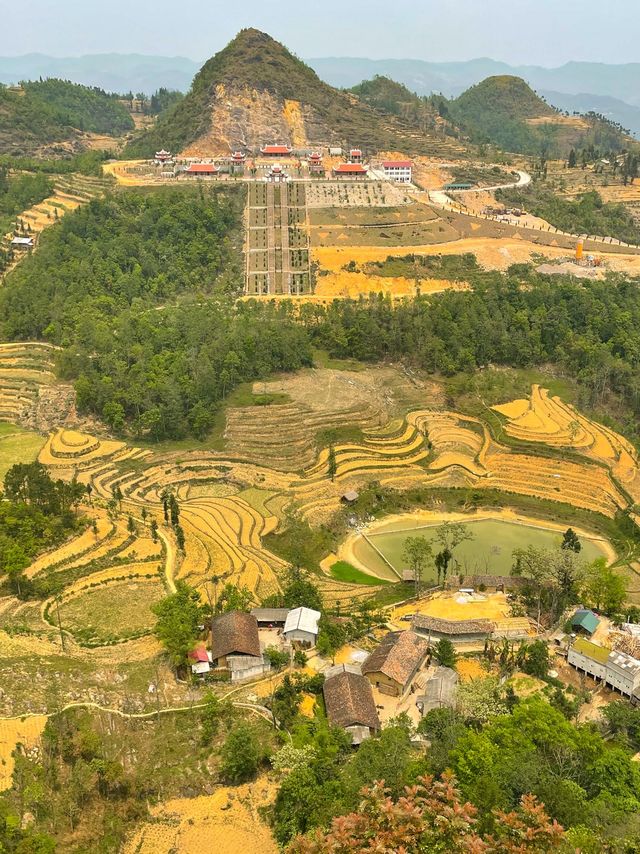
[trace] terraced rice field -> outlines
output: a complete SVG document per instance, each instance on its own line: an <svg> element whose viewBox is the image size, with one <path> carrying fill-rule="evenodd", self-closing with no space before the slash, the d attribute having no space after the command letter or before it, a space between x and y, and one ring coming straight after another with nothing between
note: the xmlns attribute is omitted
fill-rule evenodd
<svg viewBox="0 0 640 854"><path fill-rule="evenodd" d="M215 850L216 854L246 854L251 851L260 854L277 854L278 849L268 826L259 818L259 809L268 805L275 795L275 785L264 778L250 784L231 788L218 788L213 794L190 798L172 799L151 808L151 819L141 824L124 846L122 854L172 854L178 850L183 854L200 854L204 851Z"/></svg>
<svg viewBox="0 0 640 854"><path fill-rule="evenodd" d="M572 406L563 402L559 397L550 397L548 391L537 385L533 385L530 397L493 407L506 421L505 430L508 435L525 442L535 442L547 445L574 450L604 464L620 484L631 493L635 500L640 500L640 465L637 452L628 440L603 425L598 424L583 416Z"/></svg>
<svg viewBox="0 0 640 854"><path fill-rule="evenodd" d="M38 399L43 389L50 387L55 382L54 369L55 349L53 345L37 342L26 342L17 344L11 343L0 344L0 421L8 421L29 426L29 418L36 408Z"/></svg>
<svg viewBox="0 0 640 854"><path fill-rule="evenodd" d="M74 210L105 192L108 183L102 178L77 174L56 176L54 193L40 203L22 212L16 219L27 227L29 235L35 238L36 248L39 235L47 228L55 223L67 213ZM19 263L24 254L16 253L15 262L4 272L5 276ZM7 235L4 239L8 241L12 235Z"/></svg>
<svg viewBox="0 0 640 854"><path fill-rule="evenodd" d="M502 407L500 414L513 440L528 437L523 453L494 439L483 421L435 406L415 406L415 400L434 404L438 398L427 387L404 385L405 377L382 370L368 373L322 369L265 384L265 393L287 393L290 403L228 411L226 452L196 451L159 454L65 427L51 433L38 456L55 477L74 477L92 485L92 503L83 510L96 524L50 553L40 556L26 572L32 578L54 575L63 581L62 611L72 636L87 643L108 643L151 628L150 604L182 578L200 589L214 572L228 581L248 587L257 603L279 589L285 563L265 549L264 537L283 523L285 507L294 506L314 527L329 521L340 507L343 493L375 481L401 489L417 486L470 486L550 499L610 515L628 504L627 491L634 489L636 459L629 444L534 387L530 400ZM483 571L506 572L512 547L523 542L523 529L511 520L477 522L478 536L469 552L462 547L456 560ZM325 561L319 583L326 601L348 601L373 594L375 587L334 578ZM168 487L177 495L187 554L178 554L172 532L163 519L161 495ZM333 442L336 465L335 479L330 479L327 431L357 424L361 438ZM405 533L387 532L374 542L395 566ZM536 455L536 446L564 447L568 437L575 439L581 458ZM396 578L383 557L370 548L362 562L386 579ZM558 536L554 531L526 528L526 541L548 545ZM115 515L106 510L117 486L124 495ZM160 540L153 543L148 525L153 517L160 525ZM584 556L597 555L599 546L586 542ZM40 629L56 640L51 623L40 623ZM137 519L136 533L128 531L127 516ZM39 616L29 612L30 626ZM142 523L143 507L147 514L147 525Z"/></svg>

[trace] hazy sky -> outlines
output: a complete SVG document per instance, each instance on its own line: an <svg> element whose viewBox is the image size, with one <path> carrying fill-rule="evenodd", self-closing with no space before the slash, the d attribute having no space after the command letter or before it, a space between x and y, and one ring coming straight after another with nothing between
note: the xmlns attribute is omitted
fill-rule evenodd
<svg viewBox="0 0 640 854"><path fill-rule="evenodd" d="M414 58L438 61L470 59L485 56L515 64L557 65L573 59L619 63L640 61L640 31L639 0L527 0L326 0L276 3L270 0L121 0L0 0L0 56L37 52L60 56L113 52L179 55L201 60L218 51L241 27L254 26L269 33L302 57L337 56L365 56L373 58Z"/></svg>

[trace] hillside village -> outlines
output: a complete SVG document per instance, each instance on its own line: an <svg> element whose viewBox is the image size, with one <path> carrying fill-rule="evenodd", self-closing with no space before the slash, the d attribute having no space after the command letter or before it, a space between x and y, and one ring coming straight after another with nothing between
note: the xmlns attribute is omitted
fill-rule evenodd
<svg viewBox="0 0 640 854"><path fill-rule="evenodd" d="M519 78L492 77L452 99L418 96L386 77L335 90L269 35L249 28L203 65L188 94L120 97L60 80L0 89L11 121L0 136L0 483L0 852L157 854L200 851L313 852L383 851L624 852L640 846L640 410L637 396L640 246L637 141L599 116L570 117L544 102ZM460 818L443 830L442 815Z"/></svg>

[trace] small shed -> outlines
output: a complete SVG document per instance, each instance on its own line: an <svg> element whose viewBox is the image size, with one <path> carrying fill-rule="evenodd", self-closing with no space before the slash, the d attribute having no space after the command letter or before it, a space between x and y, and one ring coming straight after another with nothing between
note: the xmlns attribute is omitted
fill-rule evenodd
<svg viewBox="0 0 640 854"><path fill-rule="evenodd" d="M342 503L348 504L352 504L357 501L359 497L359 493L355 490L349 490L342 495L340 499Z"/></svg>
<svg viewBox="0 0 640 854"><path fill-rule="evenodd" d="M596 630L600 622L600 620L593 611L586 609L578 609L571 619L571 625L573 630L577 633L582 633L591 636Z"/></svg>
<svg viewBox="0 0 640 854"><path fill-rule="evenodd" d="M320 612L304 607L300 607L290 611L287 616L284 626L284 635L287 640L292 642L294 641L307 646L312 646L316 643L318 632L318 623L321 616Z"/></svg>
<svg viewBox="0 0 640 854"><path fill-rule="evenodd" d="M192 662L191 667L193 674L202 675L210 671L210 654L207 650L205 644L202 642L197 645L189 654L189 660Z"/></svg>
<svg viewBox="0 0 640 854"><path fill-rule="evenodd" d="M280 627L284 627L287 617L290 612L290 608L253 608L250 613L256 618L259 628Z"/></svg>
<svg viewBox="0 0 640 854"><path fill-rule="evenodd" d="M433 709L442 707L453 708L455 704L456 689L458 681L458 675L455 670L442 666L437 668L430 679L426 682L424 695L417 699L416 704L422 715Z"/></svg>
<svg viewBox="0 0 640 854"><path fill-rule="evenodd" d="M11 246L15 248L26 249L33 248L34 244L34 239L31 237L14 236L11 240Z"/></svg>

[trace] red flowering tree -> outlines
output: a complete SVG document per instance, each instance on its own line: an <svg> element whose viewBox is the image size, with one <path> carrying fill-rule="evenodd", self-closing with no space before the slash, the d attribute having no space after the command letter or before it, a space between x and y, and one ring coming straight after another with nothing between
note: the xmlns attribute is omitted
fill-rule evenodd
<svg viewBox="0 0 640 854"><path fill-rule="evenodd" d="M431 777L422 777L418 785L406 788L405 795L393 801L381 781L363 790L363 799L357 812L335 818L328 832L296 837L288 848L288 854L408 854L437 854L441 852L455 852L459 854L523 854L548 852L556 849L563 836L563 829L557 822L549 819L542 804L532 795L524 796L518 809L508 813L495 811L497 831L493 834L483 836L476 831L476 808L470 803L462 803L454 776L446 772L438 782Z"/></svg>

